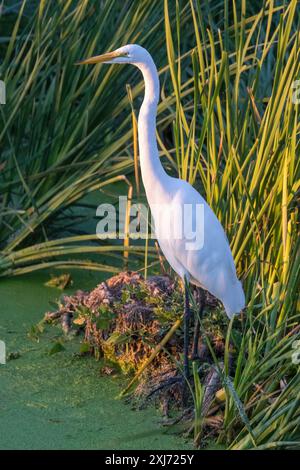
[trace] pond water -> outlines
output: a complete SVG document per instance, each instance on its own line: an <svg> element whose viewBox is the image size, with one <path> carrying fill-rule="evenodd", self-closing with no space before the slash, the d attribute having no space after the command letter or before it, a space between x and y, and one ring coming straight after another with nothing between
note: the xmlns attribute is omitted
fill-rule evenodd
<svg viewBox="0 0 300 470"><path fill-rule="evenodd" d="M136 411L123 401L115 398L126 383L122 377L113 378L100 375L101 365L91 358L77 358L73 353L79 350L75 340L65 343L66 350L53 355L48 354L56 339L62 334L58 328L48 326L37 342L28 336L31 326L40 321L46 311L51 309L49 302L60 298L61 291L44 286L45 281L49 280L49 272L40 272L35 274L0 281L0 340L5 341L8 354L19 353L19 358L8 360L5 366L0 364L0 449L7 449L151 449L159 449L182 450L191 448L192 444L176 434L173 428L166 429L159 425L160 413L152 408ZM101 275L93 273L72 275L74 284L71 290L91 288L101 281Z"/></svg>

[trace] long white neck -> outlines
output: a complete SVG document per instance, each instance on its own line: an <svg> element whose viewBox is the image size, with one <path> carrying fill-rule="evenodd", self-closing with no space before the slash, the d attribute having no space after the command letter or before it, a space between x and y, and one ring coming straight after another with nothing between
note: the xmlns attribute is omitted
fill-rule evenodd
<svg viewBox="0 0 300 470"><path fill-rule="evenodd" d="M159 81L157 69L150 55L146 63L137 64L143 75L145 86L145 93L143 102L139 113L138 124L138 133L139 149L140 163L143 183L149 201L150 193L154 194L154 188L160 186L161 188L169 177L165 172L160 161L157 145L156 136L156 121L157 107L159 99Z"/></svg>

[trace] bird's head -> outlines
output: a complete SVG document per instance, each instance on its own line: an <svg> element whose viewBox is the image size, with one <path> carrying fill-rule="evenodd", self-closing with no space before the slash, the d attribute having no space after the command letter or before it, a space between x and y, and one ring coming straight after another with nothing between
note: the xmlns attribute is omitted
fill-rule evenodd
<svg viewBox="0 0 300 470"><path fill-rule="evenodd" d="M136 65L143 64L151 60L151 57L147 50L140 46L136 44L130 44L119 48L111 52L109 52L82 60L76 65L95 64L103 63L106 64L131 64Z"/></svg>

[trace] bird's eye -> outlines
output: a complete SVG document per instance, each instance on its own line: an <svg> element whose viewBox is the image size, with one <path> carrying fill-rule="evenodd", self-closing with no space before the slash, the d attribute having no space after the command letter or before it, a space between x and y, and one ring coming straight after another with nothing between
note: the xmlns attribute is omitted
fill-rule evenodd
<svg viewBox="0 0 300 470"><path fill-rule="evenodd" d="M119 54L119 57L128 57L129 56L129 52L121 52L123 53Z"/></svg>

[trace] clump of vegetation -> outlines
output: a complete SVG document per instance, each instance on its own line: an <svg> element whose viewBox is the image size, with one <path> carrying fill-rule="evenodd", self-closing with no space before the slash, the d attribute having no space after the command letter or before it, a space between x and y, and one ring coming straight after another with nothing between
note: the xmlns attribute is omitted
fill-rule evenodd
<svg viewBox="0 0 300 470"><path fill-rule="evenodd" d="M45 313L45 322L60 321L66 335L76 331L82 333L83 337L80 348L80 355L91 354L98 360L102 357L105 361L104 371L110 375L115 368L127 375L139 374L139 381L132 397L139 406L144 405L150 399L160 403L164 413L166 423L173 423L174 419L169 418L169 412L174 406L181 408L184 389L184 381L181 369L182 360L183 336L181 321L183 310L183 295L181 286L168 276L152 276L145 280L139 273L123 272L101 283L91 292L79 291L71 296L64 296L57 311ZM185 423L183 427L191 427L194 418L193 397L199 376L206 387L202 398L201 413L206 427L210 432L222 423L222 416L219 412L225 397L220 400L222 393L222 379L214 363L215 359L219 368L224 369L223 358L225 349L226 321L217 301L207 293L204 293L206 310L211 311L209 315L204 314L203 321L206 336L200 338L197 348L197 355L194 359L194 378L189 385L191 389L190 398L180 418ZM230 352L233 360L234 349L231 344ZM240 324L238 320L235 328L237 334ZM214 354L210 352L208 344L213 348ZM218 390L220 396L214 397ZM163 344L165 337L169 339Z"/></svg>
<svg viewBox="0 0 300 470"><path fill-rule="evenodd" d="M257 446L252 427L259 415L263 420L263 410L267 407L272 421L272 410L284 403L288 403L287 399L299 377L296 364L292 360L299 328L289 328L277 347L275 356L263 361L264 351L259 344L246 344L245 338L252 332L246 312L229 324L224 313L216 300L206 293L205 298L206 308L201 321L202 334L197 349L198 354L192 363L192 379L189 385L190 399L180 415L173 419L171 410L182 405L183 383L181 366L182 360L183 333L181 327L183 300L181 286L168 276L152 276L145 280L139 273L124 272L103 282L90 292L77 291L73 296L65 295L59 303L59 309L45 314L45 322L60 321L66 336L74 333L83 335L79 351L81 355L92 354L98 361L101 357L106 362L101 372L109 375L115 370L140 378L132 396L139 406L152 399L161 404L165 424L181 423L187 434L194 432L195 443L202 446L213 437L222 445L227 441L226 422L230 411L232 420L231 437L234 443L246 427L253 447ZM252 374L254 382L245 384L247 392L243 401L240 399L235 378L242 373L242 367L248 368L248 374ZM276 378L276 369L271 373L268 365L279 362L285 365L284 374ZM258 334L260 325L252 322L252 329ZM280 347L286 340L290 344L290 349ZM256 369L254 365L260 361L263 369ZM195 308L197 301L197 291L193 296ZM288 446L295 446L292 440ZM229 402L234 412L228 406Z"/></svg>
<svg viewBox="0 0 300 470"><path fill-rule="evenodd" d="M182 317L183 307L183 296L180 288L174 280L167 276L152 276L145 280L140 274L123 272L101 283L91 292L79 291L71 296L64 296L60 302L58 311L46 313L45 318L47 322L60 319L64 332L69 334L72 328L84 331L84 337L81 347L81 353L91 353L98 359L102 357L114 364L125 374L137 371L161 341L175 322ZM182 334L179 327L166 345L156 357L152 364L155 369L160 369L162 364L168 364L176 371L176 361L180 359L182 351ZM224 351L224 332L213 319L208 323L204 320L208 333L219 352ZM217 303L207 294L211 305Z"/></svg>

